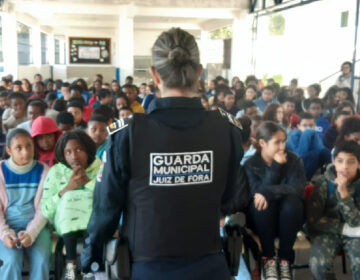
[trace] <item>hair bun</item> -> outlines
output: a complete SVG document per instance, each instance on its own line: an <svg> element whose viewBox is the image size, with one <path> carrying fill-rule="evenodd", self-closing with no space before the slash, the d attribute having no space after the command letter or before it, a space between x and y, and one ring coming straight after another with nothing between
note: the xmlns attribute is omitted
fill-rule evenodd
<svg viewBox="0 0 360 280"><path fill-rule="evenodd" d="M187 63L189 59L189 55L187 51L182 47L180 46L176 46L175 48L170 51L168 55L168 59L170 63L176 66L180 66Z"/></svg>

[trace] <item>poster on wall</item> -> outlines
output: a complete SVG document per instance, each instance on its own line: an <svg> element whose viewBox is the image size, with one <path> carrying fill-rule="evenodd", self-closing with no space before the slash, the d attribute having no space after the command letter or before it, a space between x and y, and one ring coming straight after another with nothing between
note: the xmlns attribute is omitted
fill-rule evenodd
<svg viewBox="0 0 360 280"><path fill-rule="evenodd" d="M70 60L69 58L70 63L75 64L83 64L81 63L90 64L111 64L111 38L89 38L69 37L69 45L70 53L69 51Z"/></svg>

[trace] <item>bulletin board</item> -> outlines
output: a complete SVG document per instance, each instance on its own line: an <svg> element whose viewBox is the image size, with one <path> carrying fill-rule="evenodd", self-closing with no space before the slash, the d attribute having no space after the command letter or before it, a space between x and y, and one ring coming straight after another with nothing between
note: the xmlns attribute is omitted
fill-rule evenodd
<svg viewBox="0 0 360 280"><path fill-rule="evenodd" d="M111 38L91 38L73 37L69 37L69 62L72 64L111 64Z"/></svg>

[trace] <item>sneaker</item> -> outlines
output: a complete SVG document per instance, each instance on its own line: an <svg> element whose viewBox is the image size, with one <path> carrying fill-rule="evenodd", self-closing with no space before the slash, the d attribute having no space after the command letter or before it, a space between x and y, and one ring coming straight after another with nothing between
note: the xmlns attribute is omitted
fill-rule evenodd
<svg viewBox="0 0 360 280"><path fill-rule="evenodd" d="M76 280L76 265L73 263L70 262L66 264L65 272L64 276L64 280Z"/></svg>
<svg viewBox="0 0 360 280"><path fill-rule="evenodd" d="M291 271L290 264L289 262L285 260L281 260L279 264L279 266L280 280L292 280L292 276Z"/></svg>
<svg viewBox="0 0 360 280"><path fill-rule="evenodd" d="M272 259L263 258L262 265L262 275L261 279L264 280L278 280L277 264L276 260L272 258Z"/></svg>
<svg viewBox="0 0 360 280"><path fill-rule="evenodd" d="M92 273L86 273L85 275L84 273L82 279L85 280L95 280L96 279L94 274Z"/></svg>

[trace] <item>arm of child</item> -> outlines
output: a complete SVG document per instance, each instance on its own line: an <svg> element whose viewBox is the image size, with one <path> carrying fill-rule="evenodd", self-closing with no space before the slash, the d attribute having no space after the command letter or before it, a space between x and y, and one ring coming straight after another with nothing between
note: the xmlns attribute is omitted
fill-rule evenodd
<svg viewBox="0 0 360 280"><path fill-rule="evenodd" d="M311 232L323 232L334 233L338 234L342 230L337 227L338 223L334 219L324 216L324 211L327 198L327 184L325 180L320 183L316 183L308 202L307 209L307 224Z"/></svg>
<svg viewBox="0 0 360 280"><path fill-rule="evenodd" d="M43 187L43 191L41 201L41 207L42 215L46 218L52 220L55 216L56 211L57 207L60 202L60 198L59 193L60 192L62 188L61 187L63 186L58 186L59 182L59 178L56 178L59 176L56 176L57 170L56 171L57 166L55 164L48 172L44 181Z"/></svg>
<svg viewBox="0 0 360 280"><path fill-rule="evenodd" d="M271 168L271 170L266 173L265 177L265 181L270 183L264 184L264 188L271 193L272 198L279 198L286 195L295 195L302 199L304 198L304 193L306 182L306 176L302 160L299 156L294 159L293 158L291 166L287 167L287 173L292 172L287 176L286 180L279 184L270 184L275 181L276 183L277 179L271 179L277 177L281 174L280 169L281 167L279 163L273 161Z"/></svg>
<svg viewBox="0 0 360 280"><path fill-rule="evenodd" d="M29 233L31 240L31 244L35 241L38 235L44 226L46 225L47 221L44 217L41 210L41 199L43 191L43 184L49 169L47 165L43 164L44 170L43 169L41 180L34 200L35 212L34 218L30 221L26 228L26 229L25 233Z"/></svg>
<svg viewBox="0 0 360 280"><path fill-rule="evenodd" d="M5 187L5 183L4 181L2 172L0 167L0 240L4 241L5 236L9 236L8 235L17 237L16 236L15 231L9 227L10 226L6 223L5 214L5 206L7 199Z"/></svg>
<svg viewBox="0 0 360 280"><path fill-rule="evenodd" d="M354 197L349 194L348 189L348 184L347 179L343 177L339 174L335 181L336 184L337 182L337 189L336 194L338 201L338 208L342 217L347 224L351 227L359 227L360 225L360 214L359 205L356 205L354 198ZM355 190L355 194L357 193Z"/></svg>

